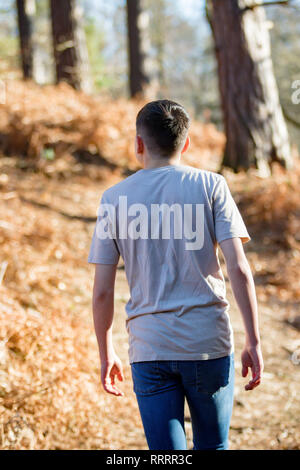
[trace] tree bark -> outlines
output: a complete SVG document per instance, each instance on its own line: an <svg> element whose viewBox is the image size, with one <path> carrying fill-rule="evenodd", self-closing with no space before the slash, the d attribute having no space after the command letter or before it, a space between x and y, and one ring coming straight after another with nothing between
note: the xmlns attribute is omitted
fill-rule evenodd
<svg viewBox="0 0 300 470"><path fill-rule="evenodd" d="M32 11L29 10L33 3L28 0L17 0L16 4L17 8L18 27L19 31L20 48L23 77L25 79L31 79L33 75L33 53L32 30Z"/></svg>
<svg viewBox="0 0 300 470"><path fill-rule="evenodd" d="M50 0L51 10L51 16L53 43L57 82L65 81L76 89L89 92L91 87L90 80L89 65L86 47L84 31L82 30L81 19L75 7L75 0Z"/></svg>
<svg viewBox="0 0 300 470"><path fill-rule="evenodd" d="M208 14L214 37L216 54L218 65L219 85L227 140L223 160L223 165L231 168L235 171L252 167L258 168L262 173L270 173L272 162L277 161L285 167L291 167L291 157L288 133L279 100L279 95L272 64L270 42L264 9L260 6L251 10L252 0L211 0L208 4Z"/></svg>
<svg viewBox="0 0 300 470"><path fill-rule="evenodd" d="M143 0L127 0L127 17L128 39L129 69L129 86L131 98L136 96L145 97L151 81L150 76L148 57L149 42L148 33L148 26L149 18L143 4Z"/></svg>

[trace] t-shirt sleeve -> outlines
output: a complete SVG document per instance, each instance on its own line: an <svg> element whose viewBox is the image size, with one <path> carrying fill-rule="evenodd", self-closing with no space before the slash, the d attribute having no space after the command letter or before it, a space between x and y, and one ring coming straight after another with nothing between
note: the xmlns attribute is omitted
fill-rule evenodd
<svg viewBox="0 0 300 470"><path fill-rule="evenodd" d="M99 206L96 224L93 235L88 258L88 263L97 264L109 264L113 265L118 264L120 255L115 236L115 209L113 205L109 203L104 193Z"/></svg>
<svg viewBox="0 0 300 470"><path fill-rule="evenodd" d="M227 185L225 178L219 175L219 179L214 190L213 197L213 210L216 240L219 243L227 239L236 238L240 238L244 244L249 241L250 237L247 230L241 215Z"/></svg>

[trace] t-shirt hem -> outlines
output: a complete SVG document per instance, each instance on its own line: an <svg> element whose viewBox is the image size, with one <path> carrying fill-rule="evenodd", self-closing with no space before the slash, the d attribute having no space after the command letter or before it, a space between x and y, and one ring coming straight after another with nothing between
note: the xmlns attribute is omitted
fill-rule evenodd
<svg viewBox="0 0 300 470"><path fill-rule="evenodd" d="M189 353L187 354L177 353L173 353L169 355L167 354L156 354L150 355L152 354L139 355L135 357L129 357L130 364L138 362L159 361L174 361L172 360L181 361L179 360L185 361L189 361L206 360L215 359L231 355L234 351L234 346L221 352L211 353L205 353L193 354Z"/></svg>
<svg viewBox="0 0 300 470"><path fill-rule="evenodd" d="M220 237L217 241L219 244L224 241L229 239L236 238L240 238L242 241L242 243L246 243L250 241L251 239L251 237L247 234L235 233L231 233Z"/></svg>
<svg viewBox="0 0 300 470"><path fill-rule="evenodd" d="M118 264L118 259L117 261L115 260L112 261L111 259L101 258L89 258L88 261L89 264L105 264L114 265Z"/></svg>

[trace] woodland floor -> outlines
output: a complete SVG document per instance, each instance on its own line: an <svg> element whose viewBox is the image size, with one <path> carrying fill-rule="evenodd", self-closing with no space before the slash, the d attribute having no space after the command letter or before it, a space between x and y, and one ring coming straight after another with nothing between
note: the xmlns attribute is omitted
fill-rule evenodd
<svg viewBox="0 0 300 470"><path fill-rule="evenodd" d="M92 325L91 304L93 269L86 261L94 224L94 218L101 194L105 188L117 182L122 175L105 171L95 179L90 177L92 169L69 174L36 172L19 163L18 159L2 157L0 181L0 264L3 276L0 305L0 449L145 449L146 445L133 391L127 354L127 338L124 306L128 299L128 289L122 263L119 267L117 277L114 339L117 351L125 366L124 398L116 398L104 393L100 386L98 353ZM244 391L245 380L240 377L240 354L243 342L243 330L240 316L228 288L231 305L230 313L235 334L236 356L236 374L235 403L230 433L230 449L300 449L300 367L291 360L292 353L300 349L300 331L287 322L299 316L299 251L293 234L286 234L286 221L291 231L300 207L293 206L293 185L299 185L291 176L279 176L276 181L277 187L255 177L235 176L230 174L227 179L248 223L253 240L246 248L257 283L265 373L261 386L253 392ZM280 185L288 201L284 207L278 209L282 221L279 228L271 221L250 211L254 204L260 215L265 211L259 207L261 198L269 194L266 204L269 208ZM187 410L186 426L189 448L191 448L191 425Z"/></svg>

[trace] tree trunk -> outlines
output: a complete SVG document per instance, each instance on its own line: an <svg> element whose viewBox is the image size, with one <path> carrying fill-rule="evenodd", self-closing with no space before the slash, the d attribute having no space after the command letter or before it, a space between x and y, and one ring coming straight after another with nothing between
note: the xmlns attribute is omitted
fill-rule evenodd
<svg viewBox="0 0 300 470"><path fill-rule="evenodd" d="M285 167L291 167L291 158L288 134L279 100L278 88L275 80L271 56L270 39L264 9L260 7L248 8L254 5L252 0L210 0L208 4L208 14L214 37L216 54L218 65L219 83L226 135L227 140L223 160L223 165L231 168L235 171L252 167L258 168L262 173L269 174L272 162L278 161ZM255 0L255 5L261 0Z"/></svg>
<svg viewBox="0 0 300 470"><path fill-rule="evenodd" d="M17 8L18 25L20 45L21 59L23 74L23 79L31 79L33 75L33 53L32 30L32 17L33 13L32 8L33 4L31 0L17 0L16 4Z"/></svg>
<svg viewBox="0 0 300 470"><path fill-rule="evenodd" d="M87 44L86 37L83 24L83 9L78 5L74 8L75 30L75 39L77 46L79 60L78 63L78 71L80 78L80 85L81 89L87 93L91 93L93 88L92 82L90 65Z"/></svg>
<svg viewBox="0 0 300 470"><path fill-rule="evenodd" d="M53 41L54 55L56 70L56 76L57 82L65 81L78 90L90 91L89 66L84 33L81 26L81 20L75 8L75 0L50 0L51 10L51 17Z"/></svg>
<svg viewBox="0 0 300 470"><path fill-rule="evenodd" d="M149 16L145 9L144 10L143 0L127 0L127 16L128 38L129 68L129 85L131 98L137 96L144 97L148 94L147 91L151 81L150 76L148 57L147 58L149 48L148 29Z"/></svg>

